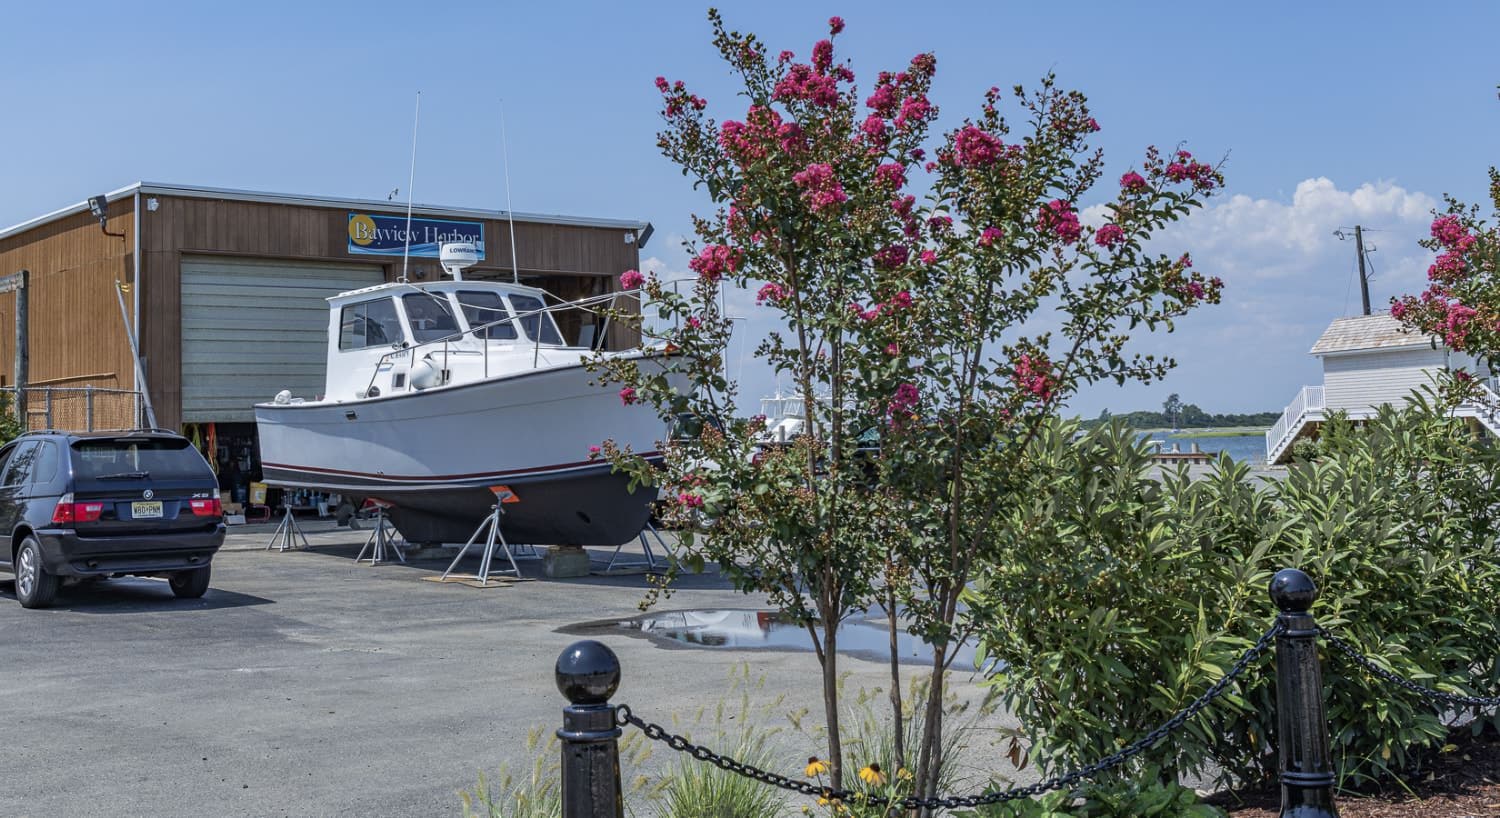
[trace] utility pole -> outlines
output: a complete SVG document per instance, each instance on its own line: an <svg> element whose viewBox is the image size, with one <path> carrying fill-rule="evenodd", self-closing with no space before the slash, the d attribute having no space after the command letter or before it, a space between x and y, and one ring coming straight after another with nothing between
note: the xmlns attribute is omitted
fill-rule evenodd
<svg viewBox="0 0 1500 818"><path fill-rule="evenodd" d="M1363 315L1367 316L1372 315L1369 288L1369 275L1367 269L1367 253L1363 239L1364 228L1360 225L1355 225L1353 230L1358 260L1358 268L1362 299ZM1346 228L1341 227L1332 232L1341 241L1347 240ZM1374 252L1376 248L1372 247L1369 252Z"/></svg>
<svg viewBox="0 0 1500 818"><path fill-rule="evenodd" d="M1371 315L1371 308L1368 279L1366 268L1366 260L1363 242L1361 225L1356 225L1354 229L1363 307L1363 315L1367 316Z"/></svg>

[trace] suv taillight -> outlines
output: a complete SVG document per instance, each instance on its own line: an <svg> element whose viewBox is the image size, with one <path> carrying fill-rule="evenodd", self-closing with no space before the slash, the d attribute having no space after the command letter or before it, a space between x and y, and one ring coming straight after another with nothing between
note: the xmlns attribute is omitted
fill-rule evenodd
<svg viewBox="0 0 1500 818"><path fill-rule="evenodd" d="M215 498L211 499L194 499L190 500L190 505L192 512L195 516L215 517L222 516L222 505L220 499Z"/></svg>
<svg viewBox="0 0 1500 818"><path fill-rule="evenodd" d="M92 522L100 519L104 506L104 502L75 502L72 492L62 496L54 509L52 523L59 523Z"/></svg>

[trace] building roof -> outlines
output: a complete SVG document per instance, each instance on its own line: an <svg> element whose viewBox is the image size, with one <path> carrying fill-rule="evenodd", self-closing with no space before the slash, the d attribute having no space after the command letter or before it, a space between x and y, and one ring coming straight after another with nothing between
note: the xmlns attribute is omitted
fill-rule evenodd
<svg viewBox="0 0 1500 818"><path fill-rule="evenodd" d="M1340 318L1333 321L1310 350L1310 354L1321 355L1373 350L1428 346L1434 342L1434 338L1406 328L1387 312L1370 315Z"/></svg>
<svg viewBox="0 0 1500 818"><path fill-rule="evenodd" d="M406 213L406 204L391 201L304 195L146 182L133 183L105 195L109 202L139 194L258 202L319 207L346 208ZM636 231L638 245L643 247L653 231L652 225L646 221L514 212L515 221L589 227L598 227ZM503 220L512 216L508 211L412 204L413 215ZM88 210L88 202L84 201L0 230L0 240L65 217Z"/></svg>

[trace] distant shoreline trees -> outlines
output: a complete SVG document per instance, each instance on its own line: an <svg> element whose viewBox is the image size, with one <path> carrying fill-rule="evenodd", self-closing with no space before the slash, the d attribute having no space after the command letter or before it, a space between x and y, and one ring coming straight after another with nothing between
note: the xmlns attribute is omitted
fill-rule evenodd
<svg viewBox="0 0 1500 818"><path fill-rule="evenodd" d="M1239 413L1214 414L1206 412L1196 405L1182 402L1175 392L1164 402L1162 411L1141 410L1118 415L1112 413L1107 408L1096 418L1081 421L1084 429L1091 429L1108 423L1114 419L1119 419L1134 428L1163 428L1202 429L1206 428L1272 426L1281 418L1281 412Z"/></svg>

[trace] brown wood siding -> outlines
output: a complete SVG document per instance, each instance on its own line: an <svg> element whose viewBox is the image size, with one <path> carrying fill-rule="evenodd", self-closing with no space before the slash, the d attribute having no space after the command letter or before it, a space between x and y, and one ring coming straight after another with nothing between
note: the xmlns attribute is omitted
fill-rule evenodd
<svg viewBox="0 0 1500 818"><path fill-rule="evenodd" d="M30 269L29 318L29 384L37 386L135 388L131 355L115 292L116 280L133 284L134 221L130 196L108 204L108 229L126 234L123 239L104 235L96 219L85 211L0 240L0 276ZM14 385L15 329L15 293L0 294L0 373L4 373L5 385ZM127 312L134 309L130 294L125 297ZM59 427L68 422L55 417Z"/></svg>

